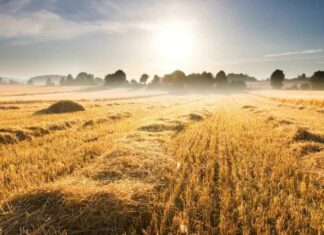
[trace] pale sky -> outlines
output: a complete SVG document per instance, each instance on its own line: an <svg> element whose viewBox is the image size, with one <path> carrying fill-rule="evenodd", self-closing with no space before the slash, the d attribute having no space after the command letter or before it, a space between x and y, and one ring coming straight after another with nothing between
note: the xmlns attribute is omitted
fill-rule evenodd
<svg viewBox="0 0 324 235"><path fill-rule="evenodd" d="M83 71L102 77L119 69L123 69L127 74L127 79L138 78L143 73L163 75L179 68L186 73L208 71L215 74L219 71L247 73L260 79L266 78L276 69L283 69L288 78L303 73L310 75L317 70L324 70L324 0L215 0L200 1L188 0L184 1L158 0L143 1L124 0L0 0L0 77L27 78L32 76L50 74L76 74Z"/></svg>

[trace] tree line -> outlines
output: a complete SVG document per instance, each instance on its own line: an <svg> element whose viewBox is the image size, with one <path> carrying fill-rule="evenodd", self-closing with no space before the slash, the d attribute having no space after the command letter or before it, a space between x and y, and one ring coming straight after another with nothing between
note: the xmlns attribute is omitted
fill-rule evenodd
<svg viewBox="0 0 324 235"><path fill-rule="evenodd" d="M177 70L169 74L162 76L154 75L149 83L150 77L149 75L145 73L140 76L139 81L132 79L128 82L126 74L123 70L117 70L116 72L106 75L103 79L88 73L84 72L79 73L75 78L70 74L61 78L60 83L61 86L83 85L86 86L101 85L109 87L132 86L138 87L142 86L146 86L149 88L172 89L219 89L225 90L230 89L242 90L247 89L246 82L257 82L257 79L246 74L238 73L239 74L231 73L227 74L221 70L215 76L211 73L205 71L201 73L193 73L186 75L182 70ZM283 71L278 69L271 74L269 79L271 86L275 89L282 89L284 85L284 81L293 81L302 82L298 88L296 84L288 89L324 89L324 71L316 71L312 76L308 77L304 74L300 75L296 78L291 80L287 80ZM51 79L47 79L46 84L48 86L53 86L54 84ZM29 79L28 84L33 86L33 81Z"/></svg>
<svg viewBox="0 0 324 235"><path fill-rule="evenodd" d="M238 74L230 74L232 76L226 75L224 71L219 71L214 77L212 73L208 72L186 74L180 70L176 70L170 74L167 74L162 77L155 75L148 87L155 88L175 88L180 89L184 88L193 89L229 89L227 88L236 89L246 89L246 82L248 75Z"/></svg>
<svg viewBox="0 0 324 235"><path fill-rule="evenodd" d="M302 81L304 82L300 85L300 89L309 89L320 90L324 89L324 71L317 71L310 77L306 77L305 73L299 76L295 79L293 80ZM271 86L275 89L282 89L283 85L284 85L285 75L283 71L278 69L271 74L270 79ZM295 84L293 88L299 88Z"/></svg>
<svg viewBox="0 0 324 235"><path fill-rule="evenodd" d="M70 74L65 77L62 77L60 81L60 85L62 86L69 85L84 85L89 86L94 85L103 84L103 79L102 79L98 77L95 78L93 74L91 74L84 72L80 72L75 78Z"/></svg>
<svg viewBox="0 0 324 235"><path fill-rule="evenodd" d="M60 80L60 86L79 85L95 85L100 84L111 87L129 86L146 86L150 88L181 89L185 88L192 89L199 89L197 88L206 89L223 89L227 88L238 89L246 89L246 81L257 81L257 79L246 74L237 74L231 73L226 75L224 71L220 71L214 76L211 72L193 73L186 75L182 70L177 70L169 74L162 76L154 75L148 84L150 77L147 73L142 74L138 81L134 79L129 80L128 82L126 74L123 70L117 70L115 73L107 74L104 79L98 78L94 78L93 74L88 74L84 72L80 73L74 78L70 74ZM49 80L47 84L51 84Z"/></svg>

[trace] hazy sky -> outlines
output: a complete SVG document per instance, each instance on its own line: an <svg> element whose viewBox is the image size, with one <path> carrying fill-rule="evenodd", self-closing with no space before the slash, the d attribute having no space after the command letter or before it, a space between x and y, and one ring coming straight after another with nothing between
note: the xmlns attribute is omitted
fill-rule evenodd
<svg viewBox="0 0 324 235"><path fill-rule="evenodd" d="M24 78L45 74L76 74L81 71L89 72L101 77L118 69L122 69L127 73L128 79L137 78L144 72L150 75L167 73L179 68L186 73L208 71L215 73L222 69L226 72L244 72L261 79L268 77L273 70L278 68L283 69L288 78L304 72L309 75L320 69L324 70L324 0L216 0L205 1L127 0L0 0L0 76Z"/></svg>

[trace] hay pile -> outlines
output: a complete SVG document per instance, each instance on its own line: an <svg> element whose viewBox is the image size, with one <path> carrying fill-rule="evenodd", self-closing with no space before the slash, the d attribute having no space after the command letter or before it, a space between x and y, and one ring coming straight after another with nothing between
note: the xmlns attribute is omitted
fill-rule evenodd
<svg viewBox="0 0 324 235"><path fill-rule="evenodd" d="M189 114L189 119L193 121L199 121L203 120L203 117L200 115L194 113L190 113L192 114Z"/></svg>
<svg viewBox="0 0 324 235"><path fill-rule="evenodd" d="M300 128L299 126L293 136L293 139L296 141L311 141L315 142L324 143L324 136L320 135L321 134L314 133L310 131L305 128Z"/></svg>
<svg viewBox="0 0 324 235"><path fill-rule="evenodd" d="M47 108L36 112L36 114L51 114L68 113L73 112L84 111L85 109L83 106L73 101L65 100L61 101L59 101L53 104Z"/></svg>
<svg viewBox="0 0 324 235"><path fill-rule="evenodd" d="M0 128L0 145L3 144L13 144L26 140L30 140L34 137L41 137L45 135L47 135L54 131L66 130L66 129L71 128L76 124L79 122L75 121L71 121L69 122L65 122L58 124L53 124L46 127L33 126L20 129L12 128Z"/></svg>
<svg viewBox="0 0 324 235"><path fill-rule="evenodd" d="M185 129L185 125L181 123L177 123L177 124L168 125L164 124L152 124L143 126L137 129L141 131L152 132L157 132L170 131L174 131L179 132Z"/></svg>
<svg viewBox="0 0 324 235"><path fill-rule="evenodd" d="M21 109L19 107L15 106L0 106L0 110L14 110Z"/></svg>
<svg viewBox="0 0 324 235"><path fill-rule="evenodd" d="M16 138L11 135L7 134L0 134L0 144L12 144L16 143Z"/></svg>

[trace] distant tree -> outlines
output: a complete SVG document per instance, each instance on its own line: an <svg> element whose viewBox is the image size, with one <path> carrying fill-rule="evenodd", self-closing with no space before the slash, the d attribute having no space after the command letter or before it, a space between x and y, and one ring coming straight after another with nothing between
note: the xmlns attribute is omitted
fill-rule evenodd
<svg viewBox="0 0 324 235"><path fill-rule="evenodd" d="M161 83L165 86L167 87L170 86L168 87L172 86L171 80L172 80L171 76L170 74L166 74L162 77L161 78Z"/></svg>
<svg viewBox="0 0 324 235"><path fill-rule="evenodd" d="M20 83L16 81L11 79L10 81L9 79L9 84L12 85L18 85Z"/></svg>
<svg viewBox="0 0 324 235"><path fill-rule="evenodd" d="M184 88L184 87L186 83L186 76L184 72L180 70L176 70L167 77L168 82L173 86L171 87L178 88Z"/></svg>
<svg viewBox="0 0 324 235"><path fill-rule="evenodd" d="M131 79L130 84L133 85L137 85L138 83L135 79Z"/></svg>
<svg viewBox="0 0 324 235"><path fill-rule="evenodd" d="M96 77L94 80L97 85L101 85L104 84L104 79L100 78L101 77Z"/></svg>
<svg viewBox="0 0 324 235"><path fill-rule="evenodd" d="M127 82L126 75L126 73L122 70L117 70L115 73L115 75L116 79L122 83L123 83Z"/></svg>
<svg viewBox="0 0 324 235"><path fill-rule="evenodd" d="M205 78L208 80L213 80L213 74L210 72L209 72L204 71L204 73L203 71L201 75L204 79Z"/></svg>
<svg viewBox="0 0 324 235"><path fill-rule="evenodd" d="M276 70L271 74L270 81L272 87L276 89L281 89L283 86L283 82L285 78L285 76L282 70L278 70L278 69Z"/></svg>
<svg viewBox="0 0 324 235"><path fill-rule="evenodd" d="M298 85L296 84L292 84L294 85L284 88L287 90L298 90Z"/></svg>
<svg viewBox="0 0 324 235"><path fill-rule="evenodd" d="M61 86L64 86L66 81L66 77L63 76L60 80L59 83Z"/></svg>
<svg viewBox="0 0 324 235"><path fill-rule="evenodd" d="M231 89L238 90L242 90L246 89L246 84L245 80L239 79L234 79L230 81L229 85Z"/></svg>
<svg viewBox="0 0 324 235"><path fill-rule="evenodd" d="M302 74L297 77L298 80L300 80L304 81L308 79L305 73Z"/></svg>
<svg viewBox="0 0 324 235"><path fill-rule="evenodd" d="M202 86L208 88L206 87L212 88L212 87L215 82L215 80L212 73L204 71L201 75L200 83Z"/></svg>
<svg viewBox="0 0 324 235"><path fill-rule="evenodd" d="M0 77L0 84L3 84L4 82L2 77Z"/></svg>
<svg viewBox="0 0 324 235"><path fill-rule="evenodd" d="M51 79L52 78L47 78L46 82L46 86L54 86L54 84Z"/></svg>
<svg viewBox="0 0 324 235"><path fill-rule="evenodd" d="M233 73L229 73L227 76L227 77L229 81L234 80L244 80L245 82L249 81L251 82L255 82L258 80L254 77L250 76L246 74L241 73L237 74Z"/></svg>
<svg viewBox="0 0 324 235"><path fill-rule="evenodd" d="M125 72L121 70L117 70L115 73L106 75L105 78L105 85L108 86L118 86L122 85L127 84L126 74Z"/></svg>
<svg viewBox="0 0 324 235"><path fill-rule="evenodd" d="M70 74L68 74L65 80L64 85L73 85L74 83L74 79L72 75Z"/></svg>
<svg viewBox="0 0 324 235"><path fill-rule="evenodd" d="M80 72L75 78L74 83L78 85L83 85L86 81L87 74L84 72Z"/></svg>
<svg viewBox="0 0 324 235"><path fill-rule="evenodd" d="M141 85L137 80L133 79L132 78L130 82L131 86L136 87L140 87Z"/></svg>
<svg viewBox="0 0 324 235"><path fill-rule="evenodd" d="M202 84L202 77L200 73L192 73L188 75L187 76L187 87L193 89L195 89L201 86Z"/></svg>
<svg viewBox="0 0 324 235"><path fill-rule="evenodd" d="M27 82L27 85L33 86L34 85L34 81L31 79L30 78Z"/></svg>
<svg viewBox="0 0 324 235"><path fill-rule="evenodd" d="M93 74L89 74L85 72L82 72L78 74L74 81L74 84L77 85L94 85L95 83L94 79L94 75Z"/></svg>
<svg viewBox="0 0 324 235"><path fill-rule="evenodd" d="M113 86L117 85L117 80L116 82L115 75L113 74L107 74L104 79L105 81L105 85L108 86Z"/></svg>
<svg viewBox="0 0 324 235"><path fill-rule="evenodd" d="M158 75L154 75L154 76L149 86L152 88L157 88L161 86L162 82L161 76L160 78Z"/></svg>
<svg viewBox="0 0 324 235"><path fill-rule="evenodd" d="M147 80L149 79L149 75L145 74L142 74L140 78L140 82L144 84L146 84Z"/></svg>
<svg viewBox="0 0 324 235"><path fill-rule="evenodd" d="M187 87L193 89L203 88L204 89L212 88L215 81L212 73L204 71L203 73L193 73L188 75L187 78Z"/></svg>
<svg viewBox="0 0 324 235"><path fill-rule="evenodd" d="M215 82L217 86L217 87L222 88L227 86L228 84L228 79L224 71L221 71L217 73L215 78Z"/></svg>
<svg viewBox="0 0 324 235"><path fill-rule="evenodd" d="M304 83L300 84L300 89L303 90L309 90L310 88L310 84L308 83Z"/></svg>
<svg viewBox="0 0 324 235"><path fill-rule="evenodd" d="M312 88L315 89L324 89L324 71L318 71L316 72L311 76L310 81L312 85Z"/></svg>

